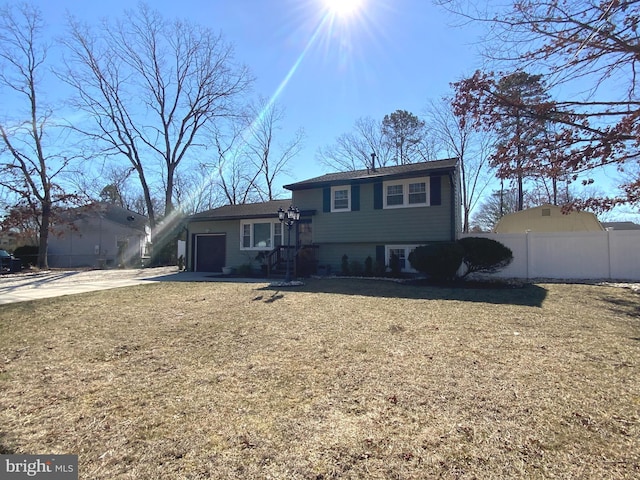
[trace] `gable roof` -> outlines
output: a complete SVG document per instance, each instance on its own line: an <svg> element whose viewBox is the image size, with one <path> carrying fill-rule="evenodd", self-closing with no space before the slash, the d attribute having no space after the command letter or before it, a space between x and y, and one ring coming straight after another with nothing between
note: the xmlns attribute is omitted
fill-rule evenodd
<svg viewBox="0 0 640 480"><path fill-rule="evenodd" d="M343 185L347 183L366 183L396 178L402 178L413 177L423 174L440 174L450 172L456 168L458 160L457 158L431 161L402 165L369 169L331 173L299 182L283 186L284 188L292 191L336 185Z"/></svg>
<svg viewBox="0 0 640 480"><path fill-rule="evenodd" d="M292 204L292 198L287 199L267 201L267 202L254 203L231 205L227 205L203 212L192 215L187 218L192 221L221 220L232 220L254 218L277 218L277 213L279 208L286 210Z"/></svg>
<svg viewBox="0 0 640 480"><path fill-rule="evenodd" d="M144 232L148 221L147 217L138 213L117 205L105 202L95 202L82 206L68 209L60 214L59 224L68 223L72 223L80 219L95 218L100 217L111 222Z"/></svg>

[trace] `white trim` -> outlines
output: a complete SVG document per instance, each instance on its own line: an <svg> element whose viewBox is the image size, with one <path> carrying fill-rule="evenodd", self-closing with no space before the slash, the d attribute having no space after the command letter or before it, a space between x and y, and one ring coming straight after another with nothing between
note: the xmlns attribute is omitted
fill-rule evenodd
<svg viewBox="0 0 640 480"><path fill-rule="evenodd" d="M351 185L344 185L342 186L335 186L331 187L331 193L330 197L331 207L330 212L347 212L351 211ZM347 208L341 208L337 209L334 207L335 201L335 191L344 191L346 190L347 194Z"/></svg>
<svg viewBox="0 0 640 480"><path fill-rule="evenodd" d="M240 220L239 243L239 247L241 251L259 251L272 250L274 247L275 225L280 224L279 220L261 219L254 219L250 220ZM254 224L270 224L270 237L269 239L270 245L266 246L253 246L254 242ZM244 247L244 225L250 225L250 247ZM281 241L285 240L283 236Z"/></svg>
<svg viewBox="0 0 640 480"><path fill-rule="evenodd" d="M418 178L413 178L397 180L390 180L383 182L383 209L410 208L430 206L430 177L420 177ZM421 203L409 203L409 184L425 183L425 202ZM398 185L402 185L403 193L403 203L398 205L387 205L387 188L390 186L396 186Z"/></svg>

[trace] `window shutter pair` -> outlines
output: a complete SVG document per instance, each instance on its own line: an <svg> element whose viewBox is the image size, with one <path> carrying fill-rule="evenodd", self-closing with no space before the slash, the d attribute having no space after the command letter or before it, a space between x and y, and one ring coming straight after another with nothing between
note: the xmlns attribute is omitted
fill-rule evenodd
<svg viewBox="0 0 640 480"><path fill-rule="evenodd" d="M350 194L351 198L351 211L360 211L360 185L351 185L351 190ZM323 212L326 213L331 211L331 204L332 200L331 195L331 188L326 186L323 190Z"/></svg>
<svg viewBox="0 0 640 480"><path fill-rule="evenodd" d="M430 206L438 206L442 204L442 199L441 176L430 176ZM378 182L374 184L374 209L383 209L383 182Z"/></svg>

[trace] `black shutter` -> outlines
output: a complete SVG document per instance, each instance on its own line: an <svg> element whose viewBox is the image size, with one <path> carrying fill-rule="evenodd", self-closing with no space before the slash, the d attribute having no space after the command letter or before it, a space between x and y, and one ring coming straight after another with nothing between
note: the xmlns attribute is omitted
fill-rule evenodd
<svg viewBox="0 0 640 480"><path fill-rule="evenodd" d="M378 182L373 184L374 190L374 209L382 209L383 207L383 184L380 182Z"/></svg>
<svg viewBox="0 0 640 480"><path fill-rule="evenodd" d="M377 245L376 248L376 262L378 262L383 265L385 264L385 246L383 245Z"/></svg>
<svg viewBox="0 0 640 480"><path fill-rule="evenodd" d="M323 190L323 212L330 212L331 210L331 191L330 187L325 187Z"/></svg>
<svg viewBox="0 0 640 480"><path fill-rule="evenodd" d="M360 185L352 185L351 188L351 211L359 211L360 209Z"/></svg>
<svg viewBox="0 0 640 480"><path fill-rule="evenodd" d="M441 193L441 176L430 176L430 206L438 206L442 204Z"/></svg>

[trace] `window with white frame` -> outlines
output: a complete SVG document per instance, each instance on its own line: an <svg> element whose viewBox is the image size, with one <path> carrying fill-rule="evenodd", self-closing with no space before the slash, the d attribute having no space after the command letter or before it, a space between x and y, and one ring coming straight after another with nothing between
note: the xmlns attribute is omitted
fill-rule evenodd
<svg viewBox="0 0 640 480"><path fill-rule="evenodd" d="M243 221L240 226L241 246L241 250L266 250L282 244L282 226L280 222L250 221Z"/></svg>
<svg viewBox="0 0 640 480"><path fill-rule="evenodd" d="M418 182L416 183L409 183L408 204L412 205L415 204L425 205L427 203L426 192L426 182Z"/></svg>
<svg viewBox="0 0 640 480"><path fill-rule="evenodd" d="M350 186L338 186L336 187L332 187L331 192L331 212L350 211L351 206L350 201Z"/></svg>
<svg viewBox="0 0 640 480"><path fill-rule="evenodd" d="M282 223L278 222L280 223L275 223L273 224L274 228L274 240L273 242L274 248L283 244Z"/></svg>
<svg viewBox="0 0 640 480"><path fill-rule="evenodd" d="M398 258L400 270L404 272L417 272L411 266L408 259L410 253L419 245L387 245L386 248L386 256L385 260L387 266L390 266L392 262L392 256L394 255Z"/></svg>
<svg viewBox="0 0 640 480"><path fill-rule="evenodd" d="M386 202L388 206L393 206L402 205L404 201L403 184L395 184L397 185L391 184L386 186Z"/></svg>
<svg viewBox="0 0 640 480"><path fill-rule="evenodd" d="M429 177L400 180L395 180L384 182L384 208L399 208L423 206L429 206L428 193Z"/></svg>

